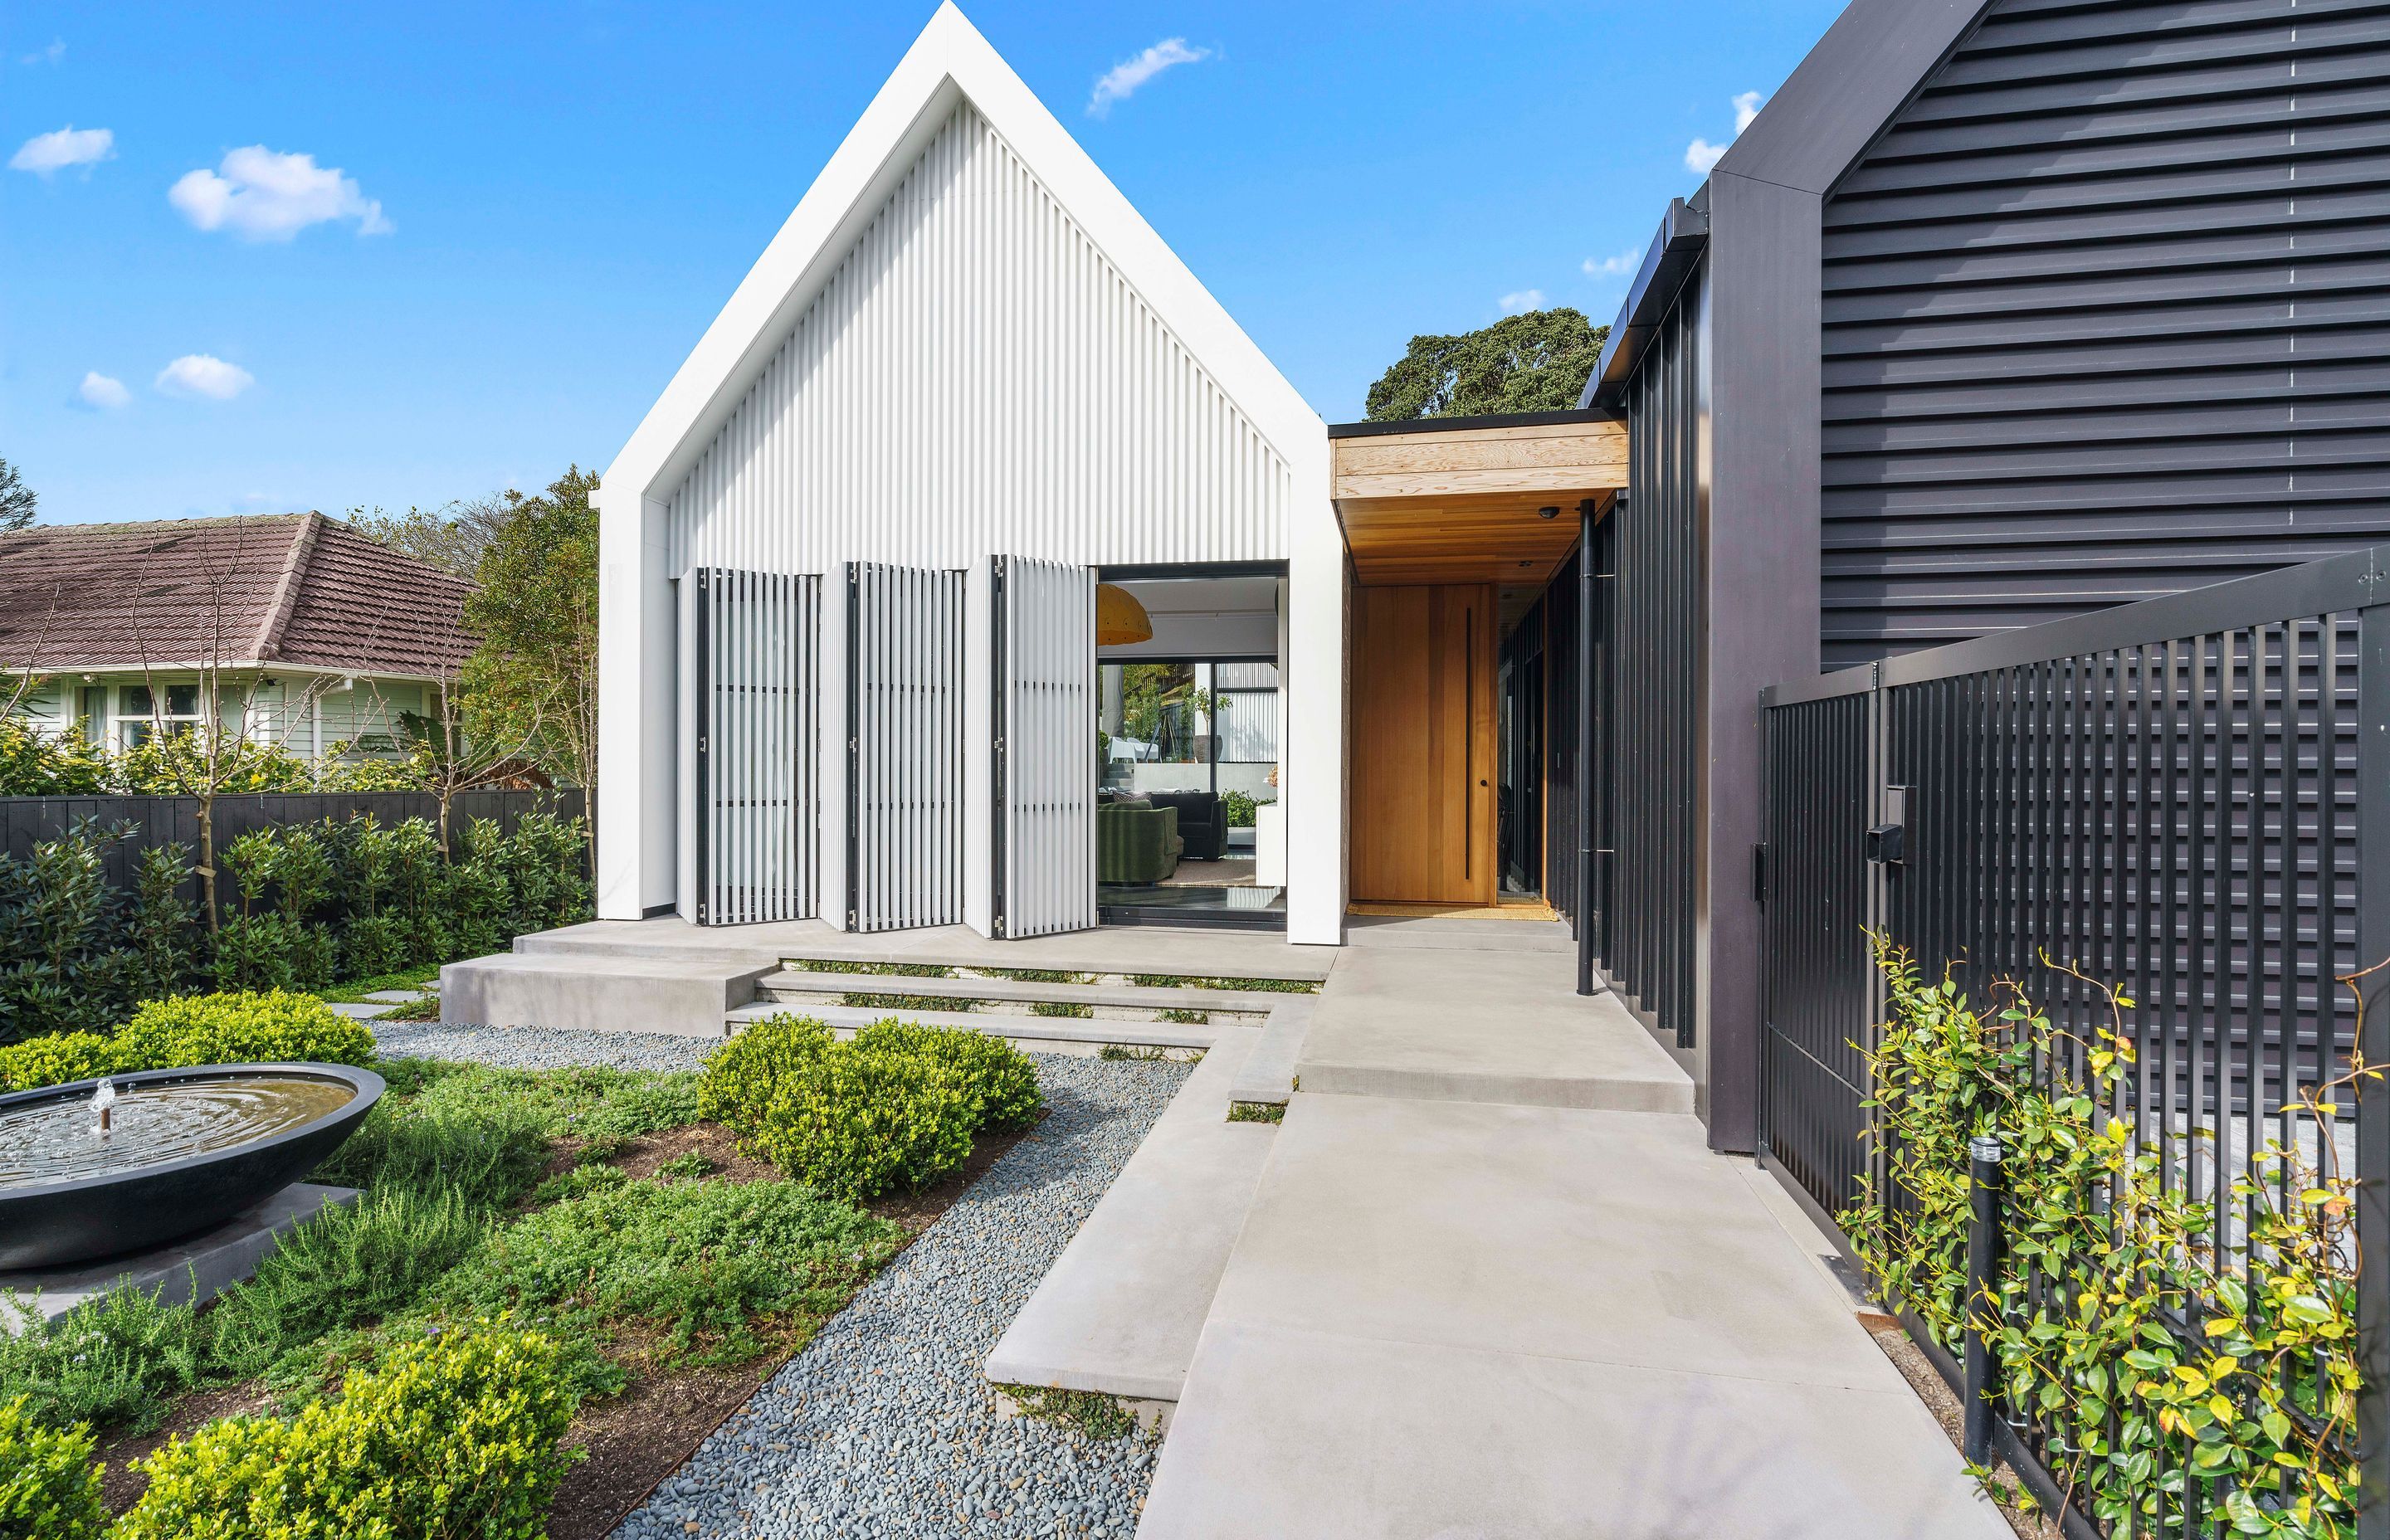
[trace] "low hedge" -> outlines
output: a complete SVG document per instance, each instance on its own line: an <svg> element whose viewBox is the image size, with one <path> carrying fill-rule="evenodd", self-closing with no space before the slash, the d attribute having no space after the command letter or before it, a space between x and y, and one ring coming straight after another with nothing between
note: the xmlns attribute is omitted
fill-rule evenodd
<svg viewBox="0 0 2390 1540"><path fill-rule="evenodd" d="M150 1479L145 1495L110 1532L110 1540L411 1540L418 1537L538 1540L546 1534L546 1515L570 1458L559 1446L575 1406L558 1377L559 1347L546 1336L495 1327L450 1333L394 1349L373 1370L350 1374L338 1398L312 1403L292 1418L233 1417L171 1442L140 1464Z"/></svg>
<svg viewBox="0 0 2390 1540"><path fill-rule="evenodd" d="M14 1540L96 1540L108 1524L98 1469L92 1463L94 1438L86 1429L58 1430L42 1426L27 1415L24 1396L0 1405L0 1535Z"/></svg>
<svg viewBox="0 0 2390 1540"><path fill-rule="evenodd" d="M700 1091L700 1110L730 1129L745 1150L820 1190L859 1203L895 1190L917 1190L960 1166L971 1151L971 1136L983 1128L1025 1128L1044 1107L1033 1062L1002 1040L966 1031L928 1029L890 1019L874 1024L842 1044L819 1020L780 1014L758 1022L710 1058Z"/></svg>
<svg viewBox="0 0 2390 1540"><path fill-rule="evenodd" d="M371 1031L307 995L278 992L233 992L150 1001L138 1007L130 1020L113 1034L81 1032L35 1038L0 1048L0 1092L20 1091L109 1074L218 1063L313 1061L368 1066L375 1056Z"/></svg>

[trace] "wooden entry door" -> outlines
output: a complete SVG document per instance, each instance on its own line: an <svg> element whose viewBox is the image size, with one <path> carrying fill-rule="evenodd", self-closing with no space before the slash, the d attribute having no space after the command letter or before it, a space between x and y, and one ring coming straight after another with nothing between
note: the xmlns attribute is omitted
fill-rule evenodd
<svg viewBox="0 0 2390 1540"><path fill-rule="evenodd" d="M1354 658L1351 892L1356 901L1492 905L1496 900L1494 659L1497 619L1490 584L1362 587L1356 591Z"/></svg>

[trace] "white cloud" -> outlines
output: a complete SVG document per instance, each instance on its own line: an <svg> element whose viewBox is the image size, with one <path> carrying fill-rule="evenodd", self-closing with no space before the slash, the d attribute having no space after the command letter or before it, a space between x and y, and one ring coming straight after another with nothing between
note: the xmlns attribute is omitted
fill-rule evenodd
<svg viewBox="0 0 2390 1540"><path fill-rule="evenodd" d="M355 220L359 236L389 233L392 228L379 201L365 199L356 182L336 168L317 167L311 154L273 152L262 145L235 149L225 155L219 171L193 170L174 183L168 192L168 201L199 230L227 229L251 240L288 240L312 224L348 219Z"/></svg>
<svg viewBox="0 0 2390 1540"><path fill-rule="evenodd" d="M1212 57L1211 48L1190 47L1183 37L1169 37L1152 45L1133 58L1115 66L1098 79L1086 110L1097 117L1106 116L1113 104L1126 99L1150 80L1171 67L1198 62Z"/></svg>
<svg viewBox="0 0 2390 1540"><path fill-rule="evenodd" d="M37 65L44 64L56 65L62 61L67 46L62 39L54 39L49 45L32 53L21 56L20 62L26 65Z"/></svg>
<svg viewBox="0 0 2390 1540"><path fill-rule="evenodd" d="M71 126L36 135L24 143L8 162L12 169L30 172L46 178L62 169L88 166L114 157L112 131L106 129L77 130Z"/></svg>
<svg viewBox="0 0 2390 1540"><path fill-rule="evenodd" d="M130 392L121 380L94 371L88 371L74 393L77 404L95 410L108 410L119 408L130 404Z"/></svg>
<svg viewBox="0 0 2390 1540"><path fill-rule="evenodd" d="M1507 313L1540 310L1546 307L1547 298L1541 289L1528 289L1503 295L1498 302L1500 308Z"/></svg>
<svg viewBox="0 0 2390 1540"><path fill-rule="evenodd" d="M1600 259L1587 258L1582 264L1584 273L1590 277L1616 277L1631 276L1638 270L1641 260L1641 252L1630 249L1613 256Z"/></svg>
<svg viewBox="0 0 2390 1540"><path fill-rule="evenodd" d="M254 377L241 367L204 353L180 356L168 365L156 379L155 388L169 395L225 401L236 397L254 383Z"/></svg>
<svg viewBox="0 0 2390 1540"><path fill-rule="evenodd" d="M1706 175L1722 159L1732 141L1731 135L1726 144L1713 144L1701 136L1693 139L1685 153L1684 160L1688 168L1697 173ZM1731 101L1734 111L1734 135L1738 136L1754 122L1767 98L1762 92L1751 91L1736 95Z"/></svg>

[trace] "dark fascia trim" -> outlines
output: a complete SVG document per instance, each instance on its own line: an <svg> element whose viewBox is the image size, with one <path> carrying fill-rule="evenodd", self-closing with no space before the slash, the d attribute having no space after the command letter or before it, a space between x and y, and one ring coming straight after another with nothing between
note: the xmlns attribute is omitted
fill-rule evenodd
<svg viewBox="0 0 2390 1540"><path fill-rule="evenodd" d="M1327 433L1331 440L1408 433L1453 431L1516 427L1597 423L1617 421L1617 414L1604 409L1590 409L1582 405L1574 409L1529 413L1428 417L1384 421L1368 421L1329 425Z"/></svg>
<svg viewBox="0 0 2390 1540"><path fill-rule="evenodd" d="M1247 577L1284 577L1289 574L1290 565L1283 559L1201 563L1159 563L1099 565L1095 570L1099 583L1118 583L1183 579Z"/></svg>
<svg viewBox="0 0 2390 1540"><path fill-rule="evenodd" d="M1650 245L1580 400L1582 407L1611 404L1617 390L1631 373L1646 342L1663 319L1707 245L1710 228L1703 188L1694 201L1674 199Z"/></svg>
<svg viewBox="0 0 2390 1540"><path fill-rule="evenodd" d="M1852 0L1751 123L1735 138L1715 170L1822 196L1828 191L1966 37L1989 7L1989 0Z"/></svg>

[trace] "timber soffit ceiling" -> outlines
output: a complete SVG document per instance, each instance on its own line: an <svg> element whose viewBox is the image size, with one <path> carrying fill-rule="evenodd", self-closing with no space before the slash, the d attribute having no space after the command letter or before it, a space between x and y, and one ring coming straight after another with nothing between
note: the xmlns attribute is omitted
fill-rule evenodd
<svg viewBox="0 0 2390 1540"><path fill-rule="evenodd" d="M1573 549L1579 531L1578 502L1589 496L1604 502L1626 482L1626 438L1624 425L1611 412L1578 411L1340 425L1330 429L1335 505L1358 578L1365 584L1476 583L1541 586Z"/></svg>

